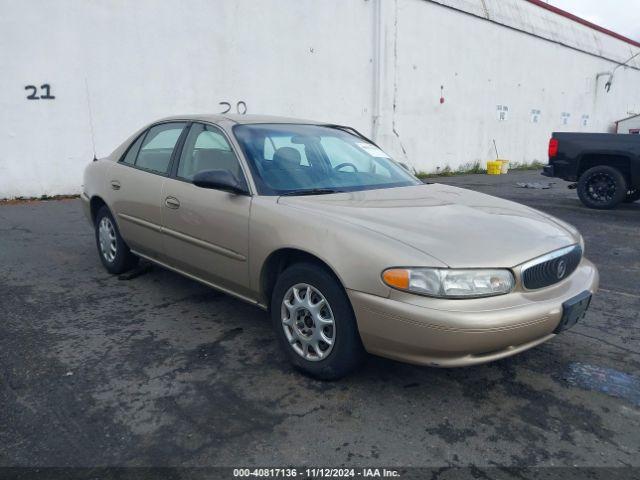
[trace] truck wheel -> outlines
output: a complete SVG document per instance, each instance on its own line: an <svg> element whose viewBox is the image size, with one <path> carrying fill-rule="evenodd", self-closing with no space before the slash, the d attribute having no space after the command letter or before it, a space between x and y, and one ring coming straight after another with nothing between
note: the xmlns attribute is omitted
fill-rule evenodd
<svg viewBox="0 0 640 480"><path fill-rule="evenodd" d="M274 288L271 301L271 314L273 326L280 343L291 363L299 370L313 377L324 380L335 380L345 376L359 367L365 357L365 351L362 345L353 311L345 291L336 279L322 267L309 263L298 263L287 268L279 277Z"/></svg>
<svg viewBox="0 0 640 480"><path fill-rule="evenodd" d="M624 200L625 203L632 203L636 201L640 200L640 188L636 188L629 191L628 191L626 196Z"/></svg>
<svg viewBox="0 0 640 480"><path fill-rule="evenodd" d="M96 215L95 224L95 232L96 242L100 259L103 265L109 273L116 274L124 273L134 267L138 262L139 258L132 253L120 235L115 221L110 211L106 206L102 206Z"/></svg>
<svg viewBox="0 0 640 480"><path fill-rule="evenodd" d="M589 169L581 175L578 184L578 195L583 204L589 208L600 209L609 209L613 208L625 199L628 190L625 178L620 171L610 166L601 165Z"/></svg>

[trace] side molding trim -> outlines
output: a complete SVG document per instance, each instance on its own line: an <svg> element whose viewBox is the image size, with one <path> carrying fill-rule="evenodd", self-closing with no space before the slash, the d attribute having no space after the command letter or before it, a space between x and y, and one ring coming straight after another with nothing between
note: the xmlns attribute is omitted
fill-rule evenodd
<svg viewBox="0 0 640 480"><path fill-rule="evenodd" d="M244 262L247 260L245 256L231 250L191 236L164 227L160 227L162 232L177 239L190 243L194 245L214 252L221 255L240 261Z"/></svg>
<svg viewBox="0 0 640 480"><path fill-rule="evenodd" d="M132 216L121 213L118 213L118 217L124 220L149 229L159 233L163 233L196 246L209 250L213 252L241 262L246 262L247 260L246 256L231 250L179 232L161 226Z"/></svg>
<svg viewBox="0 0 640 480"><path fill-rule="evenodd" d="M118 213L117 216L122 219L132 223L152 230L158 232L162 232L162 227L156 224L128 215L122 213Z"/></svg>

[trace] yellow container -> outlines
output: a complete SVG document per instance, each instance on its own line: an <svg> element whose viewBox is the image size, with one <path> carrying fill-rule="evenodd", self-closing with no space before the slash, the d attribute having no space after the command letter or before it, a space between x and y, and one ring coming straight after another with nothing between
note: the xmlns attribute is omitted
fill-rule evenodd
<svg viewBox="0 0 640 480"><path fill-rule="evenodd" d="M500 175L502 166L502 162L500 161L488 161L487 164L487 174L490 175Z"/></svg>

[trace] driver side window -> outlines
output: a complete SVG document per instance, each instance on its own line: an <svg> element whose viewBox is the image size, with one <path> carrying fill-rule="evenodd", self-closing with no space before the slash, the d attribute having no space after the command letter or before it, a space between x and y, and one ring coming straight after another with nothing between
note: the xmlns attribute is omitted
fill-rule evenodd
<svg viewBox="0 0 640 480"><path fill-rule="evenodd" d="M239 162L224 135L215 127L198 123L194 123L191 127L181 154L177 171L177 177L191 182L197 173L207 170L225 170L233 174L240 181L244 180Z"/></svg>

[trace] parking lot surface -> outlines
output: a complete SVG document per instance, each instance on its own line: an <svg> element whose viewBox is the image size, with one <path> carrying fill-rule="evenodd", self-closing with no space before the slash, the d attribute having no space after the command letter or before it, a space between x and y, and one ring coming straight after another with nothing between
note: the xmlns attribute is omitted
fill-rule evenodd
<svg viewBox="0 0 640 480"><path fill-rule="evenodd" d="M482 366L452 370L415 367L372 356L360 372L342 381L322 383L293 372L276 344L265 312L156 266L137 278L122 280L107 273L99 262L91 228L83 217L79 199L0 205L0 465L41 466L209 466L302 465L329 466L529 466L533 465L640 466L640 202L610 211L587 210L561 180L547 190L516 188L515 182L548 182L534 170L501 176L469 175L435 180L514 200L557 216L577 226L586 238L586 255L601 269L601 289L585 319L571 330L519 356ZM482 248L500 248L500 237L495 242Z"/></svg>

